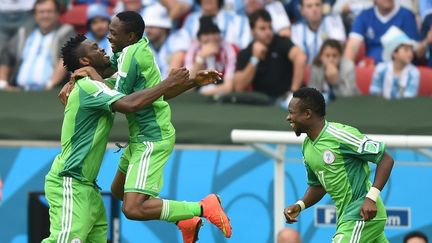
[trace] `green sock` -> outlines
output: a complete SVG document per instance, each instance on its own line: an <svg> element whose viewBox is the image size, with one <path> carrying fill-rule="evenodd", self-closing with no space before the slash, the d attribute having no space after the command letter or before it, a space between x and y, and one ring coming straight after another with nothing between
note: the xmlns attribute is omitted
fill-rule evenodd
<svg viewBox="0 0 432 243"><path fill-rule="evenodd" d="M200 216L201 214L201 206L196 202L190 202L182 201L184 202L169 200L162 200L163 202L162 210L160 218L162 220L170 222L176 222L182 220L189 219L195 216Z"/></svg>

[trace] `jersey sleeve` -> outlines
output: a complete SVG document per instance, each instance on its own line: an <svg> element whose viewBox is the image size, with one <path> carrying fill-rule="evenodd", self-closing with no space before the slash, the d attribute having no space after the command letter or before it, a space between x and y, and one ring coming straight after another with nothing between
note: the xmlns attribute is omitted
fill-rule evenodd
<svg viewBox="0 0 432 243"><path fill-rule="evenodd" d="M115 90L111 89L103 83L95 81L86 81L88 82L78 84L83 91L82 100L82 104L86 109L93 110L101 110L105 111L112 112L111 104L125 96L125 95Z"/></svg>
<svg viewBox="0 0 432 243"><path fill-rule="evenodd" d="M312 170L307 164L305 161L304 165L305 164L307 175L307 184L310 186L322 186L319 180L316 175Z"/></svg>
<svg viewBox="0 0 432 243"><path fill-rule="evenodd" d="M329 125L327 131L335 137L339 141L340 145L340 149L341 153L347 156L351 157L367 162L372 162L376 164L379 164L385 151L385 144L382 142L376 141L367 137L356 129L352 127L343 125L339 127Z"/></svg>
<svg viewBox="0 0 432 243"><path fill-rule="evenodd" d="M364 39L364 37L366 34L367 29L367 25L365 19L367 18L366 13L367 13L365 9L354 21L352 25L351 31L349 35L351 37L362 39Z"/></svg>

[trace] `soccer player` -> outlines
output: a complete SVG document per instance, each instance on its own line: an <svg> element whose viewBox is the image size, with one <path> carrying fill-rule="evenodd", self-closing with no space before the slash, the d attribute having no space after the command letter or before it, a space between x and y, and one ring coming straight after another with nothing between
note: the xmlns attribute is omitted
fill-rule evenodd
<svg viewBox="0 0 432 243"><path fill-rule="evenodd" d="M61 136L61 153L55 159L45 181L45 192L50 207L49 211L50 217L50 236L42 242L107 242L107 224L105 210L96 180L106 148L109 133L113 123L114 111L125 113L138 111L161 97L168 90L174 87L181 86L190 81L187 69L182 68L172 71L166 80L153 88L140 91L126 96L117 91L110 89L104 84L85 77L78 79L69 96L65 110ZM94 42L88 40L81 35L71 39L62 49L62 55L66 69L72 72L81 66L92 65L100 75L109 63L109 59L105 56L105 52Z"/></svg>
<svg viewBox="0 0 432 243"><path fill-rule="evenodd" d="M157 198L162 188L163 180L163 169L173 149L175 141L175 130L171 122L171 111L168 103L162 99L158 99L149 106L134 113L126 113L129 129L129 143L120 159L118 171L113 181L111 190L114 196L123 201L122 210L128 219L139 220L161 220L176 223L182 233L184 242L193 242L197 240L199 230L202 224L201 216L205 218L220 229L227 238L231 237L231 226L228 218L221 205L219 197L214 194L210 194L199 202L192 202L168 200ZM147 38L143 38L144 22L140 15L131 11L120 13L113 17L110 26L110 33L108 37L114 54L111 59L113 68L117 69L118 75L115 85L116 90L125 94L130 94L139 90L148 89L159 83L161 79L160 73Z"/></svg>
<svg viewBox="0 0 432 243"><path fill-rule="evenodd" d="M303 143L302 151L307 172L307 182L309 186L303 198L284 210L284 214L288 223L297 222L297 218L301 211L315 204L322 199L325 194L329 193L337 209L337 228L332 242L337 243L360 242L377 243L388 242L384 232L384 228L386 221L386 213L384 205L379 195L390 175L394 162L392 158L385 151L385 144L370 139L351 126L325 121L325 103L322 94L314 88L302 88L293 93L293 98L289 103L287 119L298 137L302 133L308 134ZM368 162L374 162L377 166L373 184L369 181L370 169Z"/></svg>

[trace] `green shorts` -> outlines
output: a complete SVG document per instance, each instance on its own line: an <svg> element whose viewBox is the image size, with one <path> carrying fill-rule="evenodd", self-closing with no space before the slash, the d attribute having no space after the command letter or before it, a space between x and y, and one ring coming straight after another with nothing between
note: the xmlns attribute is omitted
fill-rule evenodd
<svg viewBox="0 0 432 243"><path fill-rule="evenodd" d="M336 232L332 239L332 243L389 243L384 233L384 229L386 222L385 220L367 221L366 222L361 220L362 221L347 221L343 222L337 226Z"/></svg>
<svg viewBox="0 0 432 243"><path fill-rule="evenodd" d="M125 149L119 163L119 171L126 174L126 178L124 188L124 192L136 192L148 195L154 197L158 197L163 185L163 173L164 167L170 156L174 147L175 139L175 135L169 138L164 140L152 142L147 141L142 143L130 143Z"/></svg>
<svg viewBox="0 0 432 243"><path fill-rule="evenodd" d="M42 241L44 243L56 242L79 243L85 242L100 243L107 243L107 222L105 210L101 195L98 189L92 186L82 184L76 179L69 177L59 177L48 173L45 180L45 195L49 204L50 232L50 236Z"/></svg>

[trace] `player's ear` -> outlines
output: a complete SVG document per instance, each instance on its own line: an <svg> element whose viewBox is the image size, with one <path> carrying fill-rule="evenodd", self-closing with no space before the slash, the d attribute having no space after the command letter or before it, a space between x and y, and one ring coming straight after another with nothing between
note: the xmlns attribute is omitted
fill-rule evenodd
<svg viewBox="0 0 432 243"><path fill-rule="evenodd" d="M309 119L312 117L312 110L310 109L306 109L305 112L306 118Z"/></svg>
<svg viewBox="0 0 432 243"><path fill-rule="evenodd" d="M90 64L90 59L86 57L81 57L80 59L79 57L79 62L81 66L89 66Z"/></svg>

